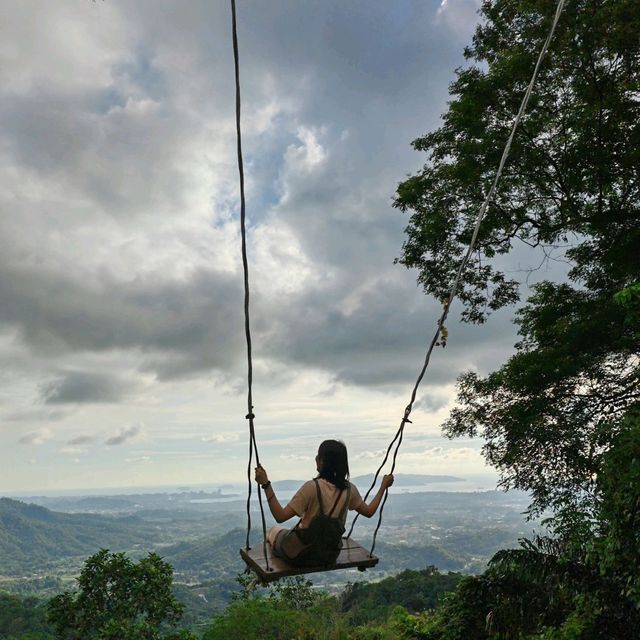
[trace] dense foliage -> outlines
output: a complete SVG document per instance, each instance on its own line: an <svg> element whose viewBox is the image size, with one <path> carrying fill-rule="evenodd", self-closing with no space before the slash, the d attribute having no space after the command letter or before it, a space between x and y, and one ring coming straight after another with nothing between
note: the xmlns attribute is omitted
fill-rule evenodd
<svg viewBox="0 0 640 640"><path fill-rule="evenodd" d="M401 606L408 611L414 613L435 609L442 595L453 590L463 576L457 573L439 573L434 566L421 570L406 570L393 577L386 578L379 582L369 583L359 582L348 585L341 595L340 600L341 610L349 614L350 621L354 624L363 624L371 622L385 622L396 606Z"/></svg>
<svg viewBox="0 0 640 640"><path fill-rule="evenodd" d="M240 596L236 597L222 614L214 618L213 625L203 634L203 640L227 640L235 638L246 640L287 640L291 638L346 638L346 621L339 616L337 601L323 592L313 591L310 582L299 577L277 583L269 589L268 595L247 589Z"/></svg>
<svg viewBox="0 0 640 640"><path fill-rule="evenodd" d="M46 604L34 597L22 598L10 594L0 593L0 638L7 640L53 640L54 636L46 618L47 613Z"/></svg>
<svg viewBox="0 0 640 640"><path fill-rule="evenodd" d="M483 379L472 372L460 378L460 403L445 426L448 435L483 435L487 460L501 470L504 485L533 491L535 508L573 504L590 495L602 455L631 405L640 399L639 346L637 324L625 322L625 311L613 296L640 280L640 38L640 15L635 0L578 0L567 4L527 114L514 141L511 159L481 229L478 251L466 272L461 294L467 319L483 320L487 312L517 299L517 285L488 259L511 250L518 241L552 252L571 264L567 283L542 282L517 317L522 337L517 354L498 371ZM555 3L548 0L494 0L483 3L485 24L478 29L466 56L479 64L460 71L452 89L453 99L440 129L415 141L413 146L430 154L425 169L399 186L396 206L411 213L401 262L417 269L426 291L442 298L469 238L472 222L486 191L544 35Z"/></svg>
<svg viewBox="0 0 640 640"><path fill-rule="evenodd" d="M628 430L618 436L605 457L598 480L599 516L595 530L584 530L581 520L568 535L524 541L520 549L502 551L494 556L487 571L483 575L463 578L455 592L448 595L433 617L432 640L521 638L554 640L629 639L635 637L640 626L640 501L640 414L629 418Z"/></svg>
<svg viewBox="0 0 640 640"><path fill-rule="evenodd" d="M430 567L422 571L407 571L378 583L360 583L352 585L338 598L314 589L310 582L300 577L281 581L269 588L265 594L260 591L246 591L234 600L224 613L215 618L212 627L203 635L203 640L288 640L294 638L309 640L391 640L428 637L423 634L437 622L431 611L445 590L454 586L462 577L457 574L440 574Z"/></svg>
<svg viewBox="0 0 640 640"><path fill-rule="evenodd" d="M236 592L230 605L210 623L196 627L205 640L258 638L262 640L300 638L311 640L374 640L421 637L415 633L434 625L433 611L442 597L463 578L460 574L440 574L432 566L420 571L405 571L376 583L363 582L352 584L339 596L335 597L313 587L311 582L300 577L282 580L268 588L249 589L251 578L243 575L239 580L244 589ZM129 577L131 590L128 594L123 586L114 583L136 566L121 555L102 552L88 559L85 564L84 575L79 582L80 591L50 600L49 609L54 612L57 635L46 621L46 606L35 599L5 595L0 597L0 637L4 640L53 640L57 638L86 638L142 640L148 638L193 638L186 632L151 636L149 625L132 624L134 617L140 622L140 614L131 614L136 602L140 605L141 593L136 587L137 577ZM159 562L161 570L157 579L146 584L146 602L155 601L158 610L167 601L167 570ZM191 627L189 621L182 619L180 625L183 629ZM73 595L71 603L66 596Z"/></svg>
<svg viewBox="0 0 640 640"><path fill-rule="evenodd" d="M632 638L640 626L637 576L640 547L638 540L640 373L640 12L637 0L575 0L567 3L529 107L513 145L511 159L480 231L478 248L464 275L461 293L465 320L484 322L489 312L518 300L518 283L509 278L496 257L526 244L530 255L565 261L570 267L564 282L541 281L515 316L521 337L516 353L498 370L484 377L470 371L459 379L458 403L444 426L446 435L483 437L485 459L499 470L503 487L525 489L532 494L531 514L549 513L552 538L523 541L522 549L498 552L484 576L464 579L437 614L440 618L428 638ZM411 214L400 263L417 269L425 290L442 300L470 239L473 221L493 177L512 122L555 8L555 0L485 0L481 8L485 20L465 54L472 64L458 72L442 127L413 142L416 149L429 153L423 170L399 185L396 206Z"/></svg>
<svg viewBox="0 0 640 640"><path fill-rule="evenodd" d="M154 553L150 553L136 564L123 553L111 553L107 550L101 550L86 561L78 579L78 590L74 592L65 592L49 600L49 619L59 640L168 640L192 637L185 633L164 632L167 628L175 626L181 618L183 607L176 599L171 589L173 571L171 566Z"/></svg>

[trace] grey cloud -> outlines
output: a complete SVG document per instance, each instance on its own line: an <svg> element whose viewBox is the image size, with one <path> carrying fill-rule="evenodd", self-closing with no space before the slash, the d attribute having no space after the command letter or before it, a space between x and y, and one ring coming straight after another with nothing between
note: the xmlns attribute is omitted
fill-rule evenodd
<svg viewBox="0 0 640 640"><path fill-rule="evenodd" d="M468 35L468 24L478 20L477 12L481 4L481 0L442 0L437 16L438 22L448 27L454 34L458 34L464 37Z"/></svg>
<svg viewBox="0 0 640 640"><path fill-rule="evenodd" d="M12 69L4 84L0 112L5 167L21 170L22 177L40 181L38 193L46 199L57 188L66 195L65 210L76 203L82 203L84 218L97 212L123 220L142 215L153 216L183 209L191 191L197 186L189 167L208 163L204 155L215 150L219 131L203 137L203 122L197 111L182 104L185 86L180 86L184 74L171 72L173 57L163 50L164 66L157 63L157 48L162 49L163 41L147 46L143 16L136 25L115 6L98 10L90 5L70 10L63 6L39 6L25 2L3 8L4 25L12 25L15 31L0 33L20 53L1 66ZM33 194L21 179L12 191L24 190L11 208ZM32 20L34 10L42 17L37 21ZM208 114L214 113L209 95ZM204 108L205 100L193 100Z"/></svg>
<svg viewBox="0 0 640 640"><path fill-rule="evenodd" d="M66 374L61 378L44 385L41 390L42 396L46 404L100 403L112 403L123 399L131 391L131 384L108 374L83 371L73 371Z"/></svg>
<svg viewBox="0 0 640 640"><path fill-rule="evenodd" d="M6 95L0 108L0 123L5 139L4 152L22 167L47 176L51 175L65 181L75 176L67 174L68 169L76 171L76 176L92 170L91 163L87 162L100 134L96 129L99 114L93 111L93 104L97 99L98 93L90 90L77 94L70 94L52 87L41 87L30 92Z"/></svg>
<svg viewBox="0 0 640 640"><path fill-rule="evenodd" d="M233 362L242 339L241 332L237 331L241 310L241 295L238 281L226 274L198 272L189 282L137 282L126 284L107 281L99 288L83 286L67 277L28 270L9 269L0 265L0 296L5 302L0 309L0 321L19 328L23 339L35 352L59 356L83 350L103 352L115 349L139 349L152 362L154 352L163 352L172 356L157 361L158 372L169 377L210 368L226 368ZM46 389L47 402L113 400L126 391L125 386L107 378L74 374ZM179 365L177 372L171 363L174 354Z"/></svg>
<svg viewBox="0 0 640 640"><path fill-rule="evenodd" d="M10 280L0 280L0 291L12 304L0 311L0 317L21 328L24 340L35 350L60 356L85 349L97 352L131 348L143 353L143 368L165 379L190 377L206 369L233 370L245 353L241 325L241 288L238 280L201 273L185 284L127 285L112 284L101 294L49 276L46 284L23 272ZM435 302L424 299L407 273L398 278L373 278L351 313L343 309L356 284L353 273L346 273L330 287L309 288L305 293L290 296L285 305L254 291L254 339L256 351L298 366L322 367L334 373L338 380L367 385L408 384L417 374L440 307ZM509 352L516 336L507 316L495 317L483 328L449 323L451 337L447 350L435 352L427 381L436 384L451 382L463 368L471 366L485 371ZM116 401L128 393L131 383L108 375L74 371L43 389L47 403ZM65 296L50 295L51 290L65 290Z"/></svg>
<svg viewBox="0 0 640 640"><path fill-rule="evenodd" d="M413 408L416 409L421 409L427 411L437 411L447 406L450 400L446 396L438 394L437 392L431 392L427 389L422 396L414 403Z"/></svg>
<svg viewBox="0 0 640 640"><path fill-rule="evenodd" d="M266 71L282 80L303 77L311 73L316 90L313 115L324 114L332 120L357 120L369 114L379 102L423 100L433 93L434 76L449 74L461 57L460 41L451 42L451 34L433 24L435 6L429 3L390 3L382 1L351 3L347 6L337 1L319 3L290 1L277 4L253 5L240 10L239 17L243 51L243 71L248 82Z"/></svg>
<svg viewBox="0 0 640 640"><path fill-rule="evenodd" d="M239 7L243 91L246 116L250 219L268 223L272 217L289 225L316 275L331 274L324 281L285 298L257 290L252 293L255 351L291 367L307 366L325 368L339 381L378 386L409 383L416 374L437 310L393 261L401 249L404 218L388 206L397 180L424 160L409 147L409 141L437 124L453 68L462 62L461 35L434 24L435 4L373 2L345 4L333 0L321 3L292 1ZM185 167L205 167L212 182L212 174L233 177L233 84L228 7L219 3L158 1L120 4L111 8L130 29L131 45L116 52L101 81L60 89L55 84L39 83L37 89L9 94L0 109L0 117L10 161L31 177L54 182L70 198L27 202L21 197L2 203L2 208L22 207L21 214L38 210L33 232L43 234L30 250L23 248L0 266L0 322L17 328L31 352L56 360L81 352L106 353L117 349L137 352L141 368L164 379L185 378L213 369L235 376L244 354L240 276L201 268L186 278L174 279L170 273L121 282L98 271L86 282L70 270L45 269L41 252L55 234L84 225L134 225L138 234L178 217L198 183ZM460 331L461 340L452 339L444 357L435 359L429 379L439 384L455 378L457 366L483 365L510 346L500 331L479 340ZM127 384L105 377L66 377L45 389L48 403L116 400L127 392ZM287 161L287 149L301 145L295 134L300 126L314 129L327 154L327 162L306 173ZM251 129L258 109L276 103L276 127L266 133ZM355 304L349 298L368 282L369 287ZM95 19L94 9L78 15L79 22ZM211 195L219 203L230 195L223 190ZM259 243L260 224L251 229L253 242ZM116 251L105 263L119 263Z"/></svg>
<svg viewBox="0 0 640 640"><path fill-rule="evenodd" d="M44 181L55 180L69 192L86 200L92 216L98 212L109 217L124 218L180 210L186 207L193 179L183 168L191 150L195 151L202 134L197 123L184 112L170 114L148 105L137 108L117 108L108 113L99 113L93 104L100 100L97 93L74 95L59 95L48 89L39 93L5 97L0 108L0 126L11 163ZM172 118L172 127L166 127L166 118Z"/></svg>
<svg viewBox="0 0 640 640"><path fill-rule="evenodd" d="M67 441L67 444L72 445L84 445L93 443L95 440L94 436L85 435L81 435L71 439Z"/></svg>
<svg viewBox="0 0 640 640"><path fill-rule="evenodd" d="M137 425L133 425L129 427L122 428L113 436L109 437L105 442L105 444L110 446L119 445L131 439L140 434L142 430L141 426Z"/></svg>
<svg viewBox="0 0 640 640"><path fill-rule="evenodd" d="M2 417L3 421L10 422L49 422L61 420L67 415L67 412L63 410L57 410L36 408L38 409L21 410L9 413Z"/></svg>
<svg viewBox="0 0 640 640"><path fill-rule="evenodd" d="M420 370L441 309L437 303L412 290L403 279L378 282L363 294L357 308L350 313L345 313L343 299L349 292L342 289L321 293L310 291L293 305L302 311L294 317L278 315L268 347L275 358L280 356L300 365L322 367L333 372L338 380L362 385L385 386L412 385ZM501 363L512 350L516 335L510 320L510 312L501 312L485 325L478 327L457 323L455 314L449 321L450 340L446 349L438 349L433 353L424 385L441 385L453 382L462 371L472 368L485 373Z"/></svg>

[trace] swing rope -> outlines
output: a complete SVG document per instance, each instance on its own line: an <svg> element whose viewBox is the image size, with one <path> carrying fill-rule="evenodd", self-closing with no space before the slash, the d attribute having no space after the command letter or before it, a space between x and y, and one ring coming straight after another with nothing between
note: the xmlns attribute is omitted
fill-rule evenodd
<svg viewBox="0 0 640 640"><path fill-rule="evenodd" d="M387 449L383 460L376 472L372 483L364 497L365 502L375 486L380 473L386 463L393 447L392 465L389 473L394 473L398 452L403 440L405 424L411 422L410 417L418 390L430 362L431 355L440 337L446 338L445 323L464 271L475 248L480 227L488 207L494 196L514 139L516 131L525 112L543 59L548 49L564 6L566 0L558 0L555 15L549 32L540 52L531 78L507 140L492 184L477 214L470 244L458 268L451 288L427 351L423 365L412 391L409 403L406 407L399 428ZM255 434L252 394L252 380L253 376L249 306L249 282L246 243L244 175L242 154L240 116L241 110L238 44L235 0L231 0L236 93L236 124L238 167L240 184L242 255L244 278L244 304L245 330L247 346L248 412L246 417L249 421L249 460L247 470L248 483L246 548L250 549L250 535L251 527L250 504L252 489L251 473L252 459L255 451L256 464L260 465L259 456ZM381 524L385 505L388 497L388 488L380 506L378 519L369 555L372 556ZM266 548L266 523L261 494L258 490L264 540L264 556L267 570L271 570L269 566ZM355 515L347 536L351 536L359 514Z"/></svg>
<svg viewBox="0 0 640 640"><path fill-rule="evenodd" d="M252 343L251 338L249 304L250 300L249 279L249 272L246 243L246 214L241 129L241 103L236 8L235 0L231 0L233 47L235 70L235 79L236 99L235 103L237 150L237 160L239 176L240 202L240 220L242 244L242 257L244 280L244 308L245 330L247 349L247 384L248 388L247 401L248 412L246 418L249 422L249 459L247 469L248 493L246 507L247 515L246 550L250 549L251 516L250 509L252 490L251 470L253 455L255 451L256 465L260 466L259 455L255 433L252 393L253 370L252 363ZM259 488L257 492L260 508L264 542L264 556L267 570L270 570L267 554L266 545L267 532L265 516L261 493Z"/></svg>
<svg viewBox="0 0 640 640"><path fill-rule="evenodd" d="M437 323L437 329L429 345L423 365L412 391L410 401L405 410L399 427L386 452L383 460L376 472L372 483L364 498L366 500L375 486L380 473L387 461L391 450L395 443L390 474L395 470L397 455L403 439L404 429L407 422L411 423L410 417L419 387L430 361L431 355L441 335L446 338L445 322L448 316L451 305L457 292L462 275L474 250L481 224L483 220L487 209L494 196L514 139L515 134L526 109L531 94L543 59L548 49L564 6L565 0L558 0L557 6L550 30L540 52L529 83L512 126L511 131L504 148L500 162L490 189L481 206L477 215L471 241L459 266L447 299L443 306L443 311ZM370 555L372 557L377 537L382 521L384 507L389 496L386 488L384 497L380 507L377 525L374 532ZM353 520L347 538L351 536L356 522L360 514L356 514Z"/></svg>

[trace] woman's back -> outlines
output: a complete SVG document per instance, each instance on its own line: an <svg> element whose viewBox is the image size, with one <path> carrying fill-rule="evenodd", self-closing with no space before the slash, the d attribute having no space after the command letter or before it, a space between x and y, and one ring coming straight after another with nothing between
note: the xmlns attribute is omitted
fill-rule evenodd
<svg viewBox="0 0 640 640"><path fill-rule="evenodd" d="M265 493L270 510L278 523L283 522L297 515L301 519L293 529L277 526L270 528L267 539L275 555L295 564L313 566L332 563L340 551L345 526L346 514L349 509L356 510L367 517L371 517L380 503L383 494L393 481L393 475L384 476L379 491L369 504L365 503L356 487L349 483L349 468L346 446L341 441L325 440L320 445L316 458L317 478L304 483L286 507L282 507L276 497L265 470L259 466L255 469L256 481L260 483ZM326 517L319 517L321 504L323 513Z"/></svg>
<svg viewBox="0 0 640 640"><path fill-rule="evenodd" d="M325 513L328 514L333 509L333 515L342 514L346 515L345 504L349 499L348 510L354 510L363 502L357 487L347 482L348 488L344 490L338 489L334 484L323 478L316 479L320 491ZM299 526L307 529L311 521L319 512L319 506L315 482L311 480L302 485L289 504L301 519Z"/></svg>

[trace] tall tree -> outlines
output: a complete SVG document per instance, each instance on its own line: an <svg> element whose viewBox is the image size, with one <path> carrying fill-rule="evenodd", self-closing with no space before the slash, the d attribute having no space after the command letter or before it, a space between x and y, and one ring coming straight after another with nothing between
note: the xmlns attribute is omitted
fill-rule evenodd
<svg viewBox="0 0 640 640"><path fill-rule="evenodd" d="M448 436L470 435L484 437L484 455L501 473L502 485L532 491L534 513L551 507L561 514L593 513L603 457L626 423L624 417L640 400L640 332L618 292L625 290L632 299L640 278L640 16L637 0L573 0L566 5L500 183L480 231L478 248L464 274L460 293L465 321L484 322L490 312L519 300L518 284L499 268L496 258L523 243L535 248L548 259L560 258L571 263L567 282L540 282L515 317L521 337L516 353L499 370L486 377L467 372L459 380L458 404L443 427ZM399 185L395 205L410 215L399 263L417 269L425 291L443 299L470 239L474 218L494 176L499 158L555 9L556 0L485 0L480 11L484 20L464 54L471 64L459 70L451 89L452 99L439 129L415 140L413 146L429 155L422 170Z"/></svg>
<svg viewBox="0 0 640 640"><path fill-rule="evenodd" d="M58 640L188 640L193 637L186 632L168 632L167 628L174 626L181 619L183 607L175 598L171 589L173 568L155 553L150 553L138 562L134 562L123 553L112 553L103 549L86 560L78 580L78 591L66 592L51 599L49 603L49 620L54 627Z"/></svg>

